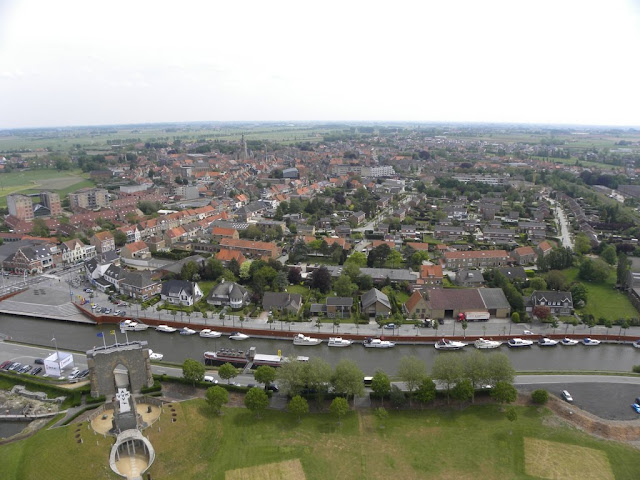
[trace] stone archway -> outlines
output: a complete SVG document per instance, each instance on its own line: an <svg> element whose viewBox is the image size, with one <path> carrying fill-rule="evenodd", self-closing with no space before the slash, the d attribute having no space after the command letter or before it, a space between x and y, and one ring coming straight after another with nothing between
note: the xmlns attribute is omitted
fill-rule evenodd
<svg viewBox="0 0 640 480"><path fill-rule="evenodd" d="M133 393L140 393L141 388L153 386L153 381L149 356L146 340L139 342L133 342L123 345L116 345L104 347L97 347L87 352L87 360L90 373L91 391L91 396L96 397L103 396L113 396L117 391L117 382L129 381L127 387ZM126 370L126 374L117 373L117 370L121 371Z"/></svg>

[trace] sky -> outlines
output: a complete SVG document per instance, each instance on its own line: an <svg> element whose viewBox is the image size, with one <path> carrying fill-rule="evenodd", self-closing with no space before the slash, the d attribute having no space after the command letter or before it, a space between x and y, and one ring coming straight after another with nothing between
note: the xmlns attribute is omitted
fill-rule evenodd
<svg viewBox="0 0 640 480"><path fill-rule="evenodd" d="M489 122L640 126L640 0L515 0L403 0L243 1L49 0L0 0L0 128L11 128L203 121L340 121Z"/></svg>

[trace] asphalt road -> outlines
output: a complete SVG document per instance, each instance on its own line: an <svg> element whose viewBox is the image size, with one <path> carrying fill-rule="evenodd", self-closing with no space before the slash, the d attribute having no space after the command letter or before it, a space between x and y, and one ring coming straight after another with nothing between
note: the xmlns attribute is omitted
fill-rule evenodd
<svg viewBox="0 0 640 480"><path fill-rule="evenodd" d="M613 420L631 420L640 418L630 406L640 394L640 377L561 375L548 376L540 375L516 377L515 384L519 391L528 392L538 389L546 389L549 393L560 397L562 391L567 389L574 399L574 405L601 418Z"/></svg>

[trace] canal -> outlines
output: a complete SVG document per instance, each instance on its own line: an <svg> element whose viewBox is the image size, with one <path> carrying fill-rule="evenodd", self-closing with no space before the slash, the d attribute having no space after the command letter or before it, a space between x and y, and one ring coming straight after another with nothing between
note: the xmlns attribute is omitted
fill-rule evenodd
<svg viewBox="0 0 640 480"><path fill-rule="evenodd" d="M251 338L242 342L234 342L224 336L218 339L205 339L196 335L182 336L177 333L159 333L151 328L144 332L128 332L129 340L146 340L153 351L164 353L164 361L180 363L188 357L202 361L204 351L214 351L222 347L246 350L255 345L257 353L277 354L279 349L284 356L298 356L319 357L334 365L344 358L354 360L366 374L372 374L379 368L390 374L395 374L399 359L404 356L415 355L431 365L435 357L440 354L432 345L399 345L392 349L367 349L358 344L345 348L328 348L325 342L317 346L294 346L290 340L278 340ZM503 346L496 350L507 354L516 370L521 371L575 370L604 370L630 372L633 365L640 364L640 350L628 345L605 344L593 347L586 347L580 344L572 347L561 346L541 348L536 345L530 348L512 349ZM102 344L102 340L96 333L104 332L107 344L114 343L114 336L109 334L110 326L96 326L57 321L0 315L0 333L16 341L48 347L53 351L55 337L59 349L85 351ZM116 330L117 341L125 342L125 335ZM469 346L461 354L475 349Z"/></svg>

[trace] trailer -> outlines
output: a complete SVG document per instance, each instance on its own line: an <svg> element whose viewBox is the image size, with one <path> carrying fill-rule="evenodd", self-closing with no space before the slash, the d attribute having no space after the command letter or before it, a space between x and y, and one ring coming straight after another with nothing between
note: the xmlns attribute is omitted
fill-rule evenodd
<svg viewBox="0 0 640 480"><path fill-rule="evenodd" d="M459 322L465 321L469 322L474 321L487 321L491 318L489 312L485 311L470 311L466 312L459 312L457 320Z"/></svg>

